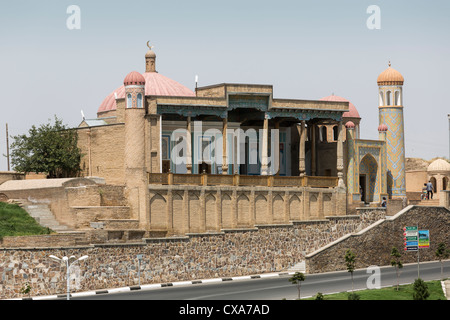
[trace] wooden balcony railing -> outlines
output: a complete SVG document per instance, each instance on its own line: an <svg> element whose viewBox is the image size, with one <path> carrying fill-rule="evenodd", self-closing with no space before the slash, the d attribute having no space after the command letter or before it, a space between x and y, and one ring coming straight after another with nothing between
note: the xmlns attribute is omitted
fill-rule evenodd
<svg viewBox="0 0 450 320"><path fill-rule="evenodd" d="M281 187L304 187L325 188L336 187L338 183L338 177L307 176L302 177L298 176L279 176L263 175L259 176L241 175L202 174L184 174L162 173L148 173L148 178L149 184L174 185L224 186L258 186Z"/></svg>

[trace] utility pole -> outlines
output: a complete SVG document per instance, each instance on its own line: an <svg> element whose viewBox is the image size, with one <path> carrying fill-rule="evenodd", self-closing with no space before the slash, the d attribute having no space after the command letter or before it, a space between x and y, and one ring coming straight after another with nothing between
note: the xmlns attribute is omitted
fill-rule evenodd
<svg viewBox="0 0 450 320"><path fill-rule="evenodd" d="M6 122L6 139L7 155L7 167L9 173L10 170L10 163L9 146L9 136L8 129L8 125Z"/></svg>

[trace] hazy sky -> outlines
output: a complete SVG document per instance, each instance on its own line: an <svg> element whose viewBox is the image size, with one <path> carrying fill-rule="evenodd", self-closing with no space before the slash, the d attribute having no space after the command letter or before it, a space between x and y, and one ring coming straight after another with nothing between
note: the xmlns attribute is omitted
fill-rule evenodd
<svg viewBox="0 0 450 320"><path fill-rule="evenodd" d="M42 1L2 1L0 5L0 94L2 99L0 117L0 155L6 153L5 127L8 122L10 136L25 133L31 126L45 123L55 115L74 128L81 122L81 109L88 118L95 118L97 109L105 97L122 84L125 76L132 70L145 72L146 41L150 40L157 55L156 67L158 72L193 89L195 76L199 75L199 86L226 82L268 84L274 85L274 98L319 99L332 93L349 99L357 108L362 118L361 138L378 139L377 76L388 67L388 60L404 77L404 109L406 156L429 159L439 156L449 156L449 127L448 76L450 72L450 1L372 0L264 1L196 1L134 1L64 0ZM67 29L67 7L77 4L81 11L81 30ZM377 5L381 11L381 29L368 29L366 22L372 14L366 12L369 5ZM7 169L6 158L0 156L0 172Z"/></svg>

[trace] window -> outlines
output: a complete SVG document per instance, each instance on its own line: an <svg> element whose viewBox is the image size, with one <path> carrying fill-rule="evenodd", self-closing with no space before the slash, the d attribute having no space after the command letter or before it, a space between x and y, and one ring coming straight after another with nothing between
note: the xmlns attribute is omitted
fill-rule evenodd
<svg viewBox="0 0 450 320"><path fill-rule="evenodd" d="M390 106L391 104L391 91L387 91L386 94L386 101L387 99L386 104L386 105Z"/></svg>
<svg viewBox="0 0 450 320"><path fill-rule="evenodd" d="M132 108L132 98L131 94L128 94L127 97L127 108Z"/></svg>
<svg viewBox="0 0 450 320"><path fill-rule="evenodd" d="M143 107L142 104L142 95L140 92L137 96L137 108L141 108Z"/></svg>
<svg viewBox="0 0 450 320"><path fill-rule="evenodd" d="M379 106L383 106L384 104L383 93L384 92L380 91L379 96Z"/></svg>
<svg viewBox="0 0 450 320"><path fill-rule="evenodd" d="M395 104L396 106L400 106L401 105L400 98L400 93L401 92L397 91L395 93Z"/></svg>
<svg viewBox="0 0 450 320"><path fill-rule="evenodd" d="M321 141L326 142L327 142L327 128L328 127L324 126L321 129Z"/></svg>
<svg viewBox="0 0 450 320"><path fill-rule="evenodd" d="M334 141L338 141L338 126L334 126L333 129L333 137Z"/></svg>

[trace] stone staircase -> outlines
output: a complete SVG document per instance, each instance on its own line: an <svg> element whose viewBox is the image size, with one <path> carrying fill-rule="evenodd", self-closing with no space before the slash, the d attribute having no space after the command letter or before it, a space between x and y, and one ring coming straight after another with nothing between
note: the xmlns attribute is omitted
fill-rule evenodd
<svg viewBox="0 0 450 320"><path fill-rule="evenodd" d="M432 199L428 200L424 199L425 200L421 200L417 205L422 206L437 206L441 205L439 203L439 199Z"/></svg>
<svg viewBox="0 0 450 320"><path fill-rule="evenodd" d="M21 207L42 226L50 229L55 232L60 233L66 233L73 232L74 230L65 225L64 225L57 221L54 215L51 211L48 204L44 203L35 203L28 200L22 199L16 199L12 201L17 204Z"/></svg>
<svg viewBox="0 0 450 320"><path fill-rule="evenodd" d="M304 273L306 270L305 261L302 261L298 263L291 267L286 271L290 272L300 272Z"/></svg>

